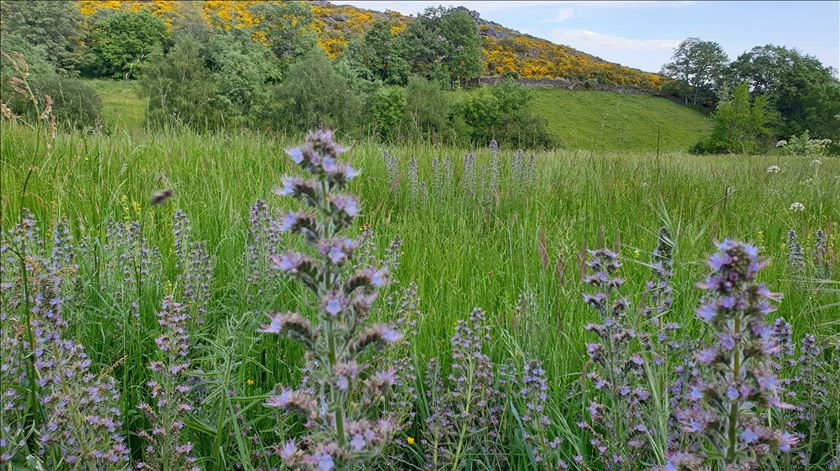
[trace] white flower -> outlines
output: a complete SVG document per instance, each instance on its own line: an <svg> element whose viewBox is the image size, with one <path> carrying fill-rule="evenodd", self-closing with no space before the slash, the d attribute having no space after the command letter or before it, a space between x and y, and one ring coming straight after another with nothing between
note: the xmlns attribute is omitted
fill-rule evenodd
<svg viewBox="0 0 840 471"><path fill-rule="evenodd" d="M788 144L786 140L781 140L776 143L776 147L782 147Z"/></svg>
<svg viewBox="0 0 840 471"><path fill-rule="evenodd" d="M780 171L780 167L775 165L772 165L767 168L767 173L773 173L773 174L781 172Z"/></svg>
<svg viewBox="0 0 840 471"><path fill-rule="evenodd" d="M812 159L811 165L818 166L822 164L821 160L815 159L813 161Z"/></svg>
<svg viewBox="0 0 840 471"><path fill-rule="evenodd" d="M791 203L790 210L796 212L800 212L804 211L805 208L803 204L798 202Z"/></svg>

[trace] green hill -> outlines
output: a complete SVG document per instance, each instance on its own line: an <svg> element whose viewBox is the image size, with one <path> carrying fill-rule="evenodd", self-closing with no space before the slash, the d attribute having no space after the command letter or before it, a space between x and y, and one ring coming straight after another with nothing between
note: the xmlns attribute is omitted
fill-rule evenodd
<svg viewBox="0 0 840 471"><path fill-rule="evenodd" d="M662 151L685 151L701 137L711 126L709 119L702 113L664 98L595 91L573 91L558 89L539 88L534 90L534 111L548 120L549 131L562 142L563 146L570 149L590 149L615 151L626 150L657 150L657 140Z"/></svg>
<svg viewBox="0 0 840 471"><path fill-rule="evenodd" d="M663 151L685 151L711 127L708 118L701 113L663 98L595 91L571 91L562 89L534 88L533 110L547 120L550 132L568 149L589 149L613 151L653 151L657 149L657 136L659 136L659 148ZM138 86L132 82L101 80L91 80L87 82L96 89L103 101L103 117L107 126L113 129L129 129L141 127L144 119L146 100L137 96Z"/></svg>

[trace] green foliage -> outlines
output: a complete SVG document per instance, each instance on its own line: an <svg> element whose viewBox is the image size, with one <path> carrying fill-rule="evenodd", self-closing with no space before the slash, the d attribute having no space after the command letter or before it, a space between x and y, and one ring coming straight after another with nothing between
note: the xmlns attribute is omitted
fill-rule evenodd
<svg viewBox="0 0 840 471"><path fill-rule="evenodd" d="M719 44L715 42L701 40L697 38L688 38L680 43L674 51L672 62L665 64L662 68L662 74L676 81L686 83L690 88L690 94L685 95L686 100L694 106L713 107L715 103L716 95L723 81L728 61L728 57ZM682 93L686 91L676 88L672 90Z"/></svg>
<svg viewBox="0 0 840 471"><path fill-rule="evenodd" d="M170 29L172 42L175 43L185 38L190 38L198 42L202 47L206 46L217 31L224 31L224 28L215 28L209 23L204 13L204 6L202 2L190 1L174 2L174 10L171 16L171 22ZM232 31L238 31L234 27Z"/></svg>
<svg viewBox="0 0 840 471"><path fill-rule="evenodd" d="M836 176L840 162L826 158L817 174L807 158L661 156L645 151L618 155L594 153L591 159L572 151L537 152L537 177L524 188L513 186L509 166L502 167L501 188L512 192L490 207L462 195L412 202L407 195L407 178L391 188L379 143L357 142L352 151L353 165L363 173L351 186L365 201L362 222L375 228L375 249L382 254L388 241L400 234L404 253L392 277L395 289L416 281L422 314L412 331L410 360L422 365L431 357L447 357L451 328L477 305L492 306L493 321L486 352L497 365L529 358L542 359L550 379L546 412L563 438L557 449L566 457L594 455L587 434L574 425L581 417L581 401L569 401L568 392L580 386L581 359L592 336L584 328L594 318L581 299L587 287L578 281L577 255L583 245L597 247L599 231L610 246L619 233L629 296L649 279L650 250L656 243L655 229L672 217L675 254L674 303L668 317L677 320L693 319L700 292L692 287L709 271L703 263L715 236L757 240L772 260L763 275L771 290L786 293L776 315L791 321L795 332L814 332L821 341L836 342L836 281L812 282L792 275L785 267L787 230L808 234L836 219ZM295 140L246 132L201 134L180 130L152 133L100 135L59 134L47 165L38 165L25 201L47 228L67 217L75 234L93 233L95 244L106 220L140 219L154 257L167 267L176 267L170 223L175 208L181 208L192 218L194 239L205 242L216 262L208 312L194 326L193 371L202 369L211 389L210 400L186 415L187 431L203 467L229 469L248 460L251 450L282 443L271 426L277 416L260 405L276 384L295 385L300 381L301 352L287 343L255 339L254 331L264 319L254 313L294 309L298 294L284 286L263 296L245 279L248 207L271 192L290 163L277 155ZM96 366L114 365L116 378L131 364L129 385L118 384L121 394L147 400L148 361L160 329L153 320L164 288L153 289L172 280L176 293L183 292L174 269L144 287L139 318L145 321L125 351L121 318L130 317L135 296L117 297L107 286L125 284L97 269L91 253L78 255L80 288L63 308L71 330ZM0 138L0 188L10 193L21 186L39 144L27 128L5 123ZM829 461L837 439L838 391L829 387L824 412L813 423L815 431L806 444L818 469ZM458 186L460 156L476 149L408 144L388 147L404 172L411 157L416 157L421 179L431 182L431 159L452 156ZM502 456L511 470L536 469L526 458L512 410L520 399L514 396L506 409ZM619 107L610 98L650 106L656 98L537 89L534 94L600 102L602 106ZM395 437L394 448L409 456L422 442L415 429ZM175 191L165 205L148 207L148 196L161 189L161 174ZM18 197L3 198L4 221L15 221L21 212ZM827 378L839 376L835 352L829 347L824 355ZM516 309L517 298L526 287L534 293L534 308ZM701 322L689 321L682 328L690 340L704 332ZM464 467L498 469L480 461L493 459L476 453ZM725 184L739 189L726 208L719 203ZM123 418L135 415L136 401L120 404ZM259 432L257 445L241 430L245 423ZM376 318L398 322L400 314L383 310ZM795 469L802 466L767 461L770 469ZM784 170L775 176L766 174L768 164L780 164ZM802 177L814 176L813 190L803 191ZM786 210L793 200L807 208L799 214ZM487 151L477 150L477 166L487 165ZM538 249L543 243L550 260L546 269ZM583 110L592 102L578 101L574 111ZM418 440L414 447L406 446L406 434ZM132 442L139 457L144 442ZM424 393L418 392L416 405L424 405ZM836 231L828 247L837 250ZM565 121L578 118L572 111Z"/></svg>
<svg viewBox="0 0 840 471"><path fill-rule="evenodd" d="M440 33L443 39L444 51L442 62L448 71L451 81L462 84L470 80L478 78L484 70L482 55L483 49L483 43L479 35L478 25L468 12L462 9L448 11L440 17Z"/></svg>
<svg viewBox="0 0 840 471"><path fill-rule="evenodd" d="M49 96L51 100L52 113L56 119L56 123L65 128L89 129L98 127L101 123L102 103L100 98L90 86L77 78L54 74L50 74L42 76L33 76L28 79L34 96L39 100L38 109L43 110L45 106L45 96ZM14 92L7 94L8 99L4 95L4 101L15 114L26 117L30 122L37 119L36 110L29 98Z"/></svg>
<svg viewBox="0 0 840 471"><path fill-rule="evenodd" d="M36 77L43 77L55 74L55 67L50 63L46 52L42 46L34 46L19 35L15 33L4 33L2 37L2 50L8 54L16 52L22 55L28 66L30 75ZM0 59L0 96L11 90L8 87L8 80L13 73L13 69L10 63L4 59Z"/></svg>
<svg viewBox="0 0 840 471"><path fill-rule="evenodd" d="M93 18L93 24L87 40L94 57L90 72L94 75L128 79L136 77L138 70L154 56L162 53L168 37L165 24L146 10L142 10L136 13L124 11L98 11Z"/></svg>
<svg viewBox="0 0 840 471"><path fill-rule="evenodd" d="M412 76L409 80L405 92L406 101L405 114L406 129L414 136L427 136L435 140L442 139L448 142L457 142L459 128L459 123L450 120L452 104L449 95L436 83L419 76Z"/></svg>
<svg viewBox="0 0 840 471"><path fill-rule="evenodd" d="M4 49L11 48L7 42L11 36L18 36L28 43L43 50L47 59L59 72L79 71L86 62L86 49L83 41L82 14L73 1L65 0L31 0L27 1L0 1L0 32L2 32Z"/></svg>
<svg viewBox="0 0 840 471"><path fill-rule="evenodd" d="M812 139L809 131L805 130L800 136L792 136L788 141L779 141L776 147L781 147L783 155L791 155L815 157L819 157L826 154L832 142L830 139Z"/></svg>
<svg viewBox="0 0 840 471"><path fill-rule="evenodd" d="M372 98L371 109L371 117L374 130L383 138L387 140L391 140L395 138L399 129L404 113L406 105L406 99L403 89L396 87L385 87L378 90Z"/></svg>
<svg viewBox="0 0 840 471"><path fill-rule="evenodd" d="M324 127L338 129L345 132L356 128L359 124L359 116L362 110L362 100L351 90L349 80L337 72L325 54L319 50L312 50L304 59L290 67L283 82L277 87L267 125L272 128L280 128L292 131L302 131Z"/></svg>
<svg viewBox="0 0 840 471"><path fill-rule="evenodd" d="M401 36L392 36L391 31L391 23L387 21L376 21L361 39L350 43L345 54L350 62L357 70L362 71L361 77L371 81L380 81L387 84L393 84L404 85L408 78L411 68L407 58L409 54L405 39Z"/></svg>
<svg viewBox="0 0 840 471"><path fill-rule="evenodd" d="M464 8L427 8L423 13L413 20L401 34L405 41L410 55L409 60L413 71L429 79L439 81L451 85L478 78L483 70L482 53L482 44L476 23Z"/></svg>
<svg viewBox="0 0 840 471"><path fill-rule="evenodd" d="M794 49L771 45L754 48L740 55L731 65L730 76L734 83L747 82L753 95L766 95L771 105L779 115L779 119L773 128L775 134L780 137L798 135L807 130L822 138L829 138L837 142L840 138L840 120L833 119L835 115L840 114L840 83L834 76L831 69L822 65L815 57L804 55Z"/></svg>
<svg viewBox="0 0 840 471"><path fill-rule="evenodd" d="M279 61L284 69L307 54L316 46L316 34L309 27L314 15L308 5L303 2L290 1L281 3L269 2L260 3L250 8L254 15L261 18L260 22L253 27L254 31L265 36L269 47Z"/></svg>
<svg viewBox="0 0 840 471"><path fill-rule="evenodd" d="M547 121L533 114L530 107L533 94L523 86L511 81L507 81L493 87L484 87L472 93L466 94L455 108L470 130L470 138L473 143L488 142L493 139L519 147L550 147L556 143L547 130Z"/></svg>
<svg viewBox="0 0 840 471"><path fill-rule="evenodd" d="M272 86L280 80L282 75L280 65L270 50L264 46L254 43L246 32L241 30L234 30L230 32L213 35L205 47L205 52L215 86L220 99L226 104L225 108L232 112L225 120L229 125L239 123L253 125L258 123L261 117L267 113L271 100Z"/></svg>
<svg viewBox="0 0 840 471"><path fill-rule="evenodd" d="M714 115L715 124L709 137L691 148L692 153L737 153L748 154L763 150L764 140L771 134L768 125L772 118L772 113L768 108L768 102L766 96L760 96L751 101L747 84L740 84L734 89L731 97L721 101Z"/></svg>
<svg viewBox="0 0 840 471"><path fill-rule="evenodd" d="M175 46L171 52L165 56L160 56L146 71L143 77L143 92L149 98L146 119L148 125L155 128L186 126L199 130L209 130L218 128L225 124L225 105L219 100L217 90L211 74L200 55L198 42L190 40L184 40Z"/></svg>

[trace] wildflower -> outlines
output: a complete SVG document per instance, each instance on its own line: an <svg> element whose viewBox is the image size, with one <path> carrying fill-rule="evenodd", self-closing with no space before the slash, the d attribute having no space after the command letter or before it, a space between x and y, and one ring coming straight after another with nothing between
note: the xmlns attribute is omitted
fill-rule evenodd
<svg viewBox="0 0 840 471"><path fill-rule="evenodd" d="M780 167L776 165L772 165L767 168L767 173L775 174L780 172Z"/></svg>
<svg viewBox="0 0 840 471"><path fill-rule="evenodd" d="M825 233L822 229L817 229L815 235L814 249L813 251L814 265L817 270L817 275L825 279L830 279L832 275L832 261L828 249L828 239Z"/></svg>
<svg viewBox="0 0 840 471"><path fill-rule="evenodd" d="M802 203L798 202L795 202L791 204L790 209L791 211L796 212L800 212L804 211L805 207Z"/></svg>
<svg viewBox="0 0 840 471"><path fill-rule="evenodd" d="M797 234L795 230L791 229L788 233L788 243L787 248L788 254L787 265L790 270L795 273L803 273L805 266L805 261L801 245L800 244L797 239Z"/></svg>
<svg viewBox="0 0 840 471"><path fill-rule="evenodd" d="M331 131L309 132L304 146L286 150L292 160L310 174L311 179L284 177L284 187L280 193L300 200L313 209L313 213L302 211L288 214L279 224L282 230L303 235L312 255L294 252L269 256L273 268L301 282L319 301L318 322L314 323L298 313L268 313L269 322L260 328L260 332L284 335L302 342L313 362L302 387L296 390L284 388L268 397L265 406L299 414L306 419L307 447L298 449L296 442L288 442L279 454L287 466L327 471L352 466L377 455L395 431L395 425L390 418L372 420L377 401L396 380L395 370L390 367L368 375L371 365L363 361L363 352L373 346L384 348L400 340L403 336L390 325L382 324L364 327L365 322L380 289L385 285L388 267L356 267L352 261L361 241L339 236L340 231L350 226L361 213L361 207L355 196L339 193L358 172L337 159L346 150L337 144Z"/></svg>
<svg viewBox="0 0 840 471"><path fill-rule="evenodd" d="M415 444L415 440L413 437L409 436L406 439L407 444L409 445L413 445Z"/></svg>
<svg viewBox="0 0 840 471"><path fill-rule="evenodd" d="M278 256L280 252L283 232L277 220L270 215L266 201L258 200L250 207L249 218L248 237L246 245L246 278L249 286L254 287L257 295L263 293L266 289L278 287L281 278L276 271L270 269L269 259Z"/></svg>
<svg viewBox="0 0 840 471"><path fill-rule="evenodd" d="M579 426L591 436L590 442L597 451L602 462L608 467L626 461L635 462L643 451L646 443L639 425L643 423L642 411L651 396L644 386L644 359L634 351L633 342L647 340L631 327L626 312L628 301L620 295L619 290L625 281L616 275L621 264L616 253L606 249L590 251L590 259L587 263L592 273L583 280L596 290L596 294L584 294L584 300L597 311L599 323L590 323L585 328L598 336L598 342L588 344L587 349L591 364L587 376L588 382L594 389L589 405L589 419L580 421ZM664 273L668 271L667 264L660 265ZM667 258L663 252L662 257Z"/></svg>
<svg viewBox="0 0 840 471"><path fill-rule="evenodd" d="M253 379L249 378L246 380L246 384L249 386L253 386L255 383Z"/></svg>
<svg viewBox="0 0 840 471"><path fill-rule="evenodd" d="M778 147L783 147L788 144L786 140L778 140L775 146Z"/></svg>
<svg viewBox="0 0 840 471"><path fill-rule="evenodd" d="M3 348L0 369L0 389L2 393L0 453L0 463L7 464L26 444L23 431L32 427L37 434L32 443L40 445L42 463L49 469L57 469L63 463L84 463L96 469L123 466L128 462L128 449L121 434L120 397L112 377L105 373L97 375L91 369L92 362L82 345L74 341L64 317L64 306L69 300L67 294L76 281L75 249L67 226L61 222L54 230L51 249L38 234L35 221L25 208L20 223L0 236L0 284L3 294L0 304L0 344ZM43 415L41 424L27 423L24 404ZM25 257L25 264L12 263L17 256ZM29 402L29 393L36 403Z"/></svg>
<svg viewBox="0 0 840 471"><path fill-rule="evenodd" d="M193 469L196 464L196 459L192 451L193 444L182 437L183 427L182 414L193 409L188 393L190 389L187 381L189 342L186 327L190 317L187 306L174 302L171 295L164 298L161 309L158 313L158 323L162 329L161 335L156 338L155 343L163 359L151 361L149 367L152 372L151 379L145 384L149 389L150 403L142 403L137 406L147 417L151 426L150 430L142 430L137 434L149 444L145 450L144 461L138 465L138 469Z"/></svg>
<svg viewBox="0 0 840 471"><path fill-rule="evenodd" d="M183 296L185 304L192 310L191 318L202 324L211 298L210 287L214 267L214 263L208 252L206 243L202 241L193 241L192 236L192 228L189 217L179 208L175 213L172 227L175 243L175 249L177 260L177 267L182 274L183 284Z"/></svg>
<svg viewBox="0 0 840 471"><path fill-rule="evenodd" d="M521 386L519 392L525 402L524 408L520 414L525 427L523 439L529 448L534 461L550 465L555 462L559 465L562 461L554 451L560 443L560 437L551 437L549 432L552 422L547 413L546 407L548 400L548 384L545 373L541 363L537 361L530 361L525 363L521 379Z"/></svg>
<svg viewBox="0 0 840 471"><path fill-rule="evenodd" d="M779 347L772 330L764 321L764 317L775 309L771 303L781 298L780 294L772 293L754 280L766 263L758 256L758 249L748 244L729 240L717 244L718 251L708 259L712 272L700 286L706 291L701 312L713 312L707 321L716 333L715 338L697 354L697 359L708 365L705 377L697 386L698 394L690 396L689 406L678 410L677 414L687 433L700 435L715 447L726 467L737 466L747 468L755 464L756 456L775 450L786 451L797 442L797 438L772 429L764 425L758 415L759 407L786 409L790 407L781 401L781 385L771 367L770 357Z"/></svg>

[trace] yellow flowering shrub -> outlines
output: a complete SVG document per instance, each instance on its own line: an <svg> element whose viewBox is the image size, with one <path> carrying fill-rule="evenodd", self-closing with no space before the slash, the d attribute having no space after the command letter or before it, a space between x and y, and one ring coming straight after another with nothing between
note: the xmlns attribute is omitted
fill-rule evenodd
<svg viewBox="0 0 840 471"><path fill-rule="evenodd" d="M480 33L484 38L484 53L485 75L506 75L515 74L524 79L566 79L576 81L596 79L603 82L655 91L660 90L665 81L662 76L607 62L591 55L542 39L520 34L494 23L481 22L479 26ZM397 12L389 10L383 13L360 9L347 5L322 4L308 3L313 13L314 20L309 26L317 35L318 44L331 59L341 55L352 37L363 35L377 19L391 20L391 35L397 35L404 30L410 18ZM203 0L204 14L208 24L227 30L234 28L247 28L259 23L261 19L251 14L250 7L260 2L256 0ZM125 9L131 11L146 9L170 25L173 17L177 15L176 0L76 0L81 12L87 16L104 9ZM265 37L260 33L256 33L253 40L265 43Z"/></svg>

